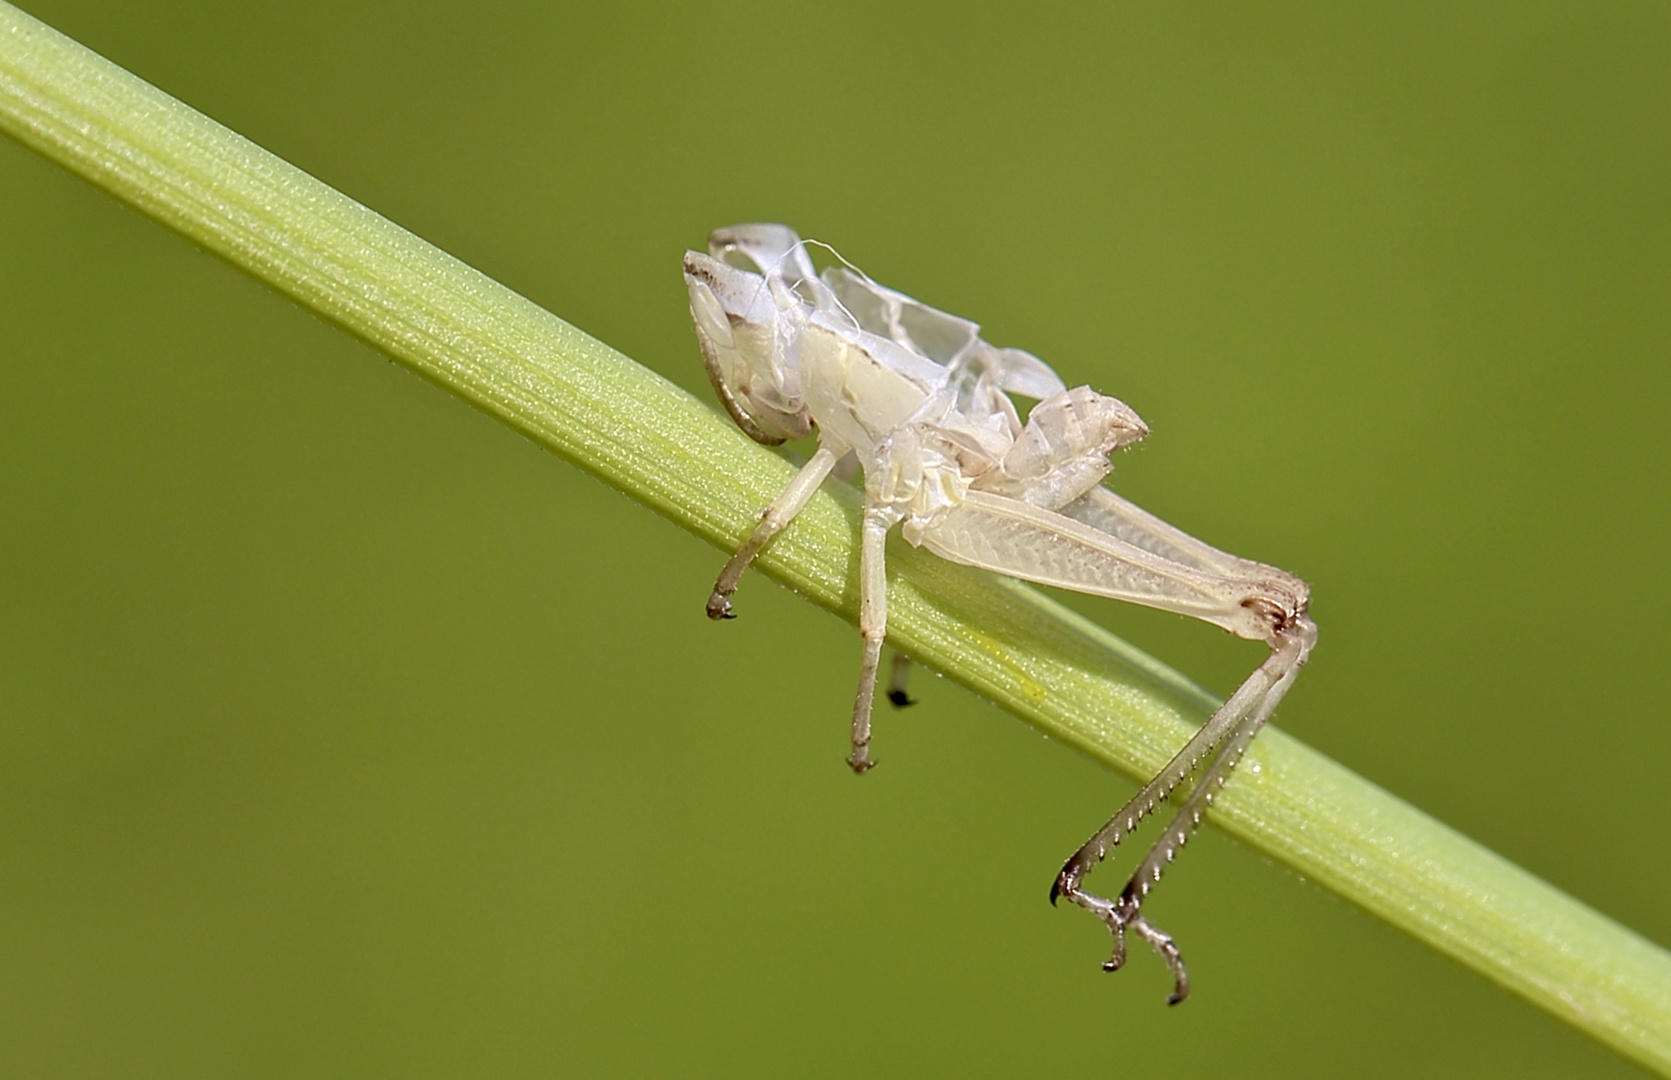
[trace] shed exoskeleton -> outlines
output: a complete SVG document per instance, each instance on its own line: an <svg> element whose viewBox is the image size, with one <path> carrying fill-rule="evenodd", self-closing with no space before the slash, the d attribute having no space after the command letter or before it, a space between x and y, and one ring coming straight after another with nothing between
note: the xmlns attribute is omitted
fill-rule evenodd
<svg viewBox="0 0 1671 1080"><path fill-rule="evenodd" d="M1187 972L1173 940L1142 916L1141 903L1202 820L1212 801L1309 656L1316 639L1305 584L1283 571L1221 552L1150 515L1102 486L1112 452L1145 437L1148 428L1125 403L1082 386L1070 390L1050 367L1026 351L992 346L979 336L979 326L880 285L844 262L817 273L804 242L787 225L747 224L714 231L706 253L687 251L684 263L692 316L708 373L725 408L748 436L769 445L816 433L818 449L768 508L719 576L706 608L710 618L728 618L741 574L769 540L792 520L843 458L854 456L865 481L860 560L862 662L852 717L850 767L859 774L869 769L872 709L886 627L885 536L897 524L906 541L950 560L1026 580L1193 616L1270 647L1270 655L1154 778L1067 860L1049 891L1097 915L1114 936L1106 971L1123 966L1128 929L1153 947L1174 974L1173 1005L1189 994ZM1205 760L1205 767L1179 812L1116 898L1103 898L1081 887L1085 875ZM1010 395L1036 400L1024 421ZM889 697L905 698L897 676Z"/></svg>

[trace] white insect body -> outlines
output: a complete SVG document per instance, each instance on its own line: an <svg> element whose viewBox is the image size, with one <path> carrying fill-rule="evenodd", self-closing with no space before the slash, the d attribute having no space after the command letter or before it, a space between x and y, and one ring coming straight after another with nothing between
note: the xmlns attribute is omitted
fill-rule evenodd
<svg viewBox="0 0 1671 1080"><path fill-rule="evenodd" d="M1173 1004L1188 996L1187 974L1173 940L1141 916L1141 902L1201 821L1214 797L1305 663L1316 638L1305 584L1280 570L1218 551L1132 505L1101 485L1113 451L1143 438L1148 429L1126 404L1083 387L1068 389L1052 369L1024 350L996 348L980 338L978 326L879 285L844 264L816 274L803 241L785 225L751 224L714 231L708 253L686 252L684 269L696 331L710 379L731 417L754 439L770 445L817 432L819 448L769 508L722 572L707 605L710 618L731 617L730 599L744 570L772 536L789 523L841 460L851 454L863 469L865 497L860 550L862 665L852 721L850 766L858 773L870 768L871 715L886 624L885 535L898 524L906 541L950 560L1032 581L1190 615L1270 646L1271 654L1170 762L1067 861L1050 890L1100 917L1115 940L1107 971L1123 966L1128 928L1154 947L1174 975ZM1212 757L1179 813L1115 900L1093 895L1080 886L1085 875L1208 756ZM1024 423L1009 395L1037 399ZM894 703L906 700L896 666Z"/></svg>

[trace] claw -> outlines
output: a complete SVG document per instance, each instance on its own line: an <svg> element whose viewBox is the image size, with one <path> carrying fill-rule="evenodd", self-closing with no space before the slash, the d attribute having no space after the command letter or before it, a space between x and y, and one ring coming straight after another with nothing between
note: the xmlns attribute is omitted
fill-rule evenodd
<svg viewBox="0 0 1671 1080"><path fill-rule="evenodd" d="M1111 921L1109 925L1113 939L1113 943L1110 958L1102 964L1102 971L1109 973L1117 972L1122 969L1126 961L1126 946L1123 922Z"/></svg>
<svg viewBox="0 0 1671 1080"><path fill-rule="evenodd" d="M1057 905L1058 897L1066 896L1071 900L1075 900L1077 881L1070 874L1068 869L1064 868L1053 882L1050 891L1050 902L1053 907Z"/></svg>
<svg viewBox="0 0 1671 1080"><path fill-rule="evenodd" d="M706 614L712 620L720 620L731 619L736 617L732 611L729 597L717 592L712 593L706 604Z"/></svg>
<svg viewBox="0 0 1671 1080"><path fill-rule="evenodd" d="M1078 887L1079 878L1084 871L1075 872L1074 864L1077 859L1071 859L1063 867L1052 884L1050 892L1050 902L1052 906L1056 906L1058 898L1065 895L1071 900L1075 900Z"/></svg>
<svg viewBox="0 0 1671 1080"><path fill-rule="evenodd" d="M1183 968L1181 958L1173 957L1176 959L1174 991L1168 996L1166 1003L1170 1006L1175 1006L1186 1000L1189 995L1190 989L1187 974ZM1172 959L1168 959L1169 967L1172 963Z"/></svg>
<svg viewBox="0 0 1671 1080"><path fill-rule="evenodd" d="M904 690L888 690L887 699L894 708L905 708L916 704L917 700L910 697Z"/></svg>

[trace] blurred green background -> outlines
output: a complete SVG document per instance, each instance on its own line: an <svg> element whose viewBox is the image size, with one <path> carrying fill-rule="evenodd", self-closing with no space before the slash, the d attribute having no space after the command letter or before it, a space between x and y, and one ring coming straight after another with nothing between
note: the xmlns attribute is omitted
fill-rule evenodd
<svg viewBox="0 0 1671 1080"><path fill-rule="evenodd" d="M878 770L859 782L840 764L859 641L854 630L758 578L745 583L738 622L714 627L700 609L723 556L19 146L0 140L0 1065L9 1077L1088 1074L1629 1077L1634 1067L1436 954L1210 830L1152 906L1189 956L1197 993L1174 1011L1152 955L1103 976L1106 934L1088 918L1044 903L1053 871L1132 786L947 683L920 678L918 709L881 718ZM1671 322L1671 9L1663 3L1201 4L509 4L24 0L23 8L710 400L689 328L677 260L718 224L780 219L836 246L881 281L966 316L1139 409L1155 434L1117 463L1120 490L1207 540L1309 578L1322 644L1278 722L1327 753L1658 942L1671 942L1665 686ZM1179 618L1074 598L1075 606L1222 693L1259 662L1260 648Z"/></svg>

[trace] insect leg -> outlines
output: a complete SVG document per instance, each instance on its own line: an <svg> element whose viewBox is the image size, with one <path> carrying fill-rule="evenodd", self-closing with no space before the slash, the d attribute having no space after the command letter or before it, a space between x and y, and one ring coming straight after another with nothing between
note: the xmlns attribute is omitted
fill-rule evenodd
<svg viewBox="0 0 1671 1080"><path fill-rule="evenodd" d="M761 519L750 535L724 567L707 602L706 609L709 619L733 618L730 599L736 590L744 571L769 541L791 521L805 506L845 451L822 444L818 450L762 514Z"/></svg>
<svg viewBox="0 0 1671 1080"><path fill-rule="evenodd" d="M864 773L876 764L868 756L868 747L871 737L871 717L882 647L885 637L887 616L885 558L885 537L894 520L884 511L868 506L864 513L861 537L860 583L861 595L859 624L863 647L860 675L853 713L849 764L855 773Z"/></svg>
<svg viewBox="0 0 1671 1080"><path fill-rule="evenodd" d="M1219 728L1224 744L1201 777L1182 808L1139 865L1118 898L1112 901L1085 891L1078 884L1083 875L1107 850L1095 851L1098 840L1111 833L1116 844L1126 817L1124 810L1067 862L1052 889L1052 901L1060 894L1101 918L1114 936L1114 948L1104 970L1118 970L1125 961L1123 934L1128 928L1149 943L1169 966L1176 983L1167 1003L1179 1004L1189 993L1187 973L1173 939L1141 916L1141 903L1191 837L1246 750L1276 708L1307 658L1315 637L1315 627L1303 616L1277 636L1271 655L1202 729Z"/></svg>
<svg viewBox="0 0 1671 1080"><path fill-rule="evenodd" d="M1271 714L1309 654L1317 631L1306 614L1308 592L1303 582L1273 568L1223 555L1124 504L1112 503L1102 528L1017 500L974 490L919 534L923 545L948 559L1094 595L1107 596L1196 617L1249 639L1266 641L1273 652L1174 759L1067 862L1052 888L1052 899L1065 896L1103 921L1115 939L1106 970L1119 969L1125 958L1125 932L1129 927L1161 955L1175 976L1174 1004L1188 993L1187 975L1173 940L1140 916L1141 902L1197 826L1249 742ZM1222 745L1182 810L1117 900L1096 896L1079 887L1084 875L1216 747Z"/></svg>
<svg viewBox="0 0 1671 1080"><path fill-rule="evenodd" d="M1061 514L1166 559L1205 571L1233 577L1263 576L1280 578L1287 576L1273 568L1216 549L1125 499L1106 487L1098 486L1088 490L1078 499L1058 509Z"/></svg>
<svg viewBox="0 0 1671 1080"><path fill-rule="evenodd" d="M890 676L886 695L891 705L897 709L915 704L916 700L910 697L908 691L908 682L911 665L910 659L902 653L895 651L892 657L890 669Z"/></svg>
<svg viewBox="0 0 1671 1080"><path fill-rule="evenodd" d="M1115 815L1069 858L1051 889L1052 904L1060 894L1076 892L1078 881L1128 835L1155 809L1246 716L1270 685L1262 666L1227 700L1172 759L1127 802Z"/></svg>
<svg viewBox="0 0 1671 1080"><path fill-rule="evenodd" d="M1224 745L1197 783L1178 814L1135 871L1127 889L1139 902L1149 892L1182 847L1194 833L1248 747L1273 713L1308 658L1315 639L1315 627L1303 616L1297 625L1279 637L1271 656L1256 674L1275 675L1274 679L1258 702L1231 731Z"/></svg>

